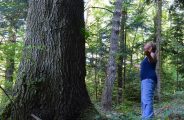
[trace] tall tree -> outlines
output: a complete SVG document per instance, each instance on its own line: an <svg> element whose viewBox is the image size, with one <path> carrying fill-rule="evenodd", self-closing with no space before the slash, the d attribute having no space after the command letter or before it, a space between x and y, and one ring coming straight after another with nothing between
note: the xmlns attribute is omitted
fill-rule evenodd
<svg viewBox="0 0 184 120"><path fill-rule="evenodd" d="M124 73L123 69L125 66L123 68L123 64L125 60L125 53L124 55L125 51L125 32L126 16L127 12L125 8L124 9L122 12L121 23L120 37L119 40L119 50L118 63L117 76L118 74L117 78L118 82L118 89L117 102L120 103L122 102L123 84L123 74L121 73ZM124 78L125 80L125 75Z"/></svg>
<svg viewBox="0 0 184 120"><path fill-rule="evenodd" d="M183 32L184 25L182 24L184 21L184 6L182 5L182 1L180 4L179 0L175 0L172 6L170 6L170 12L169 10L170 16L170 23L171 21L169 32L171 32L171 34L169 40L171 40L167 42L167 44L169 43L170 44L168 50L166 49L168 51L163 51L172 54L172 59L171 59L173 64L175 64L176 68L176 90L179 90L181 86L180 87L180 82L182 82L182 77L184 76L183 71L184 71L183 64L184 56L183 58L184 43L183 45L184 31Z"/></svg>
<svg viewBox="0 0 184 120"><path fill-rule="evenodd" d="M161 97L160 95L160 91L161 87L160 88L161 84L160 86L161 76L161 50L160 52L161 48L160 50L161 35L161 26L162 10L162 0L157 0L157 20L156 24L157 22L156 27L156 38L157 54L157 64L156 69L158 82L157 83L157 95L159 102Z"/></svg>
<svg viewBox="0 0 184 120"><path fill-rule="evenodd" d="M27 21L27 27L26 38L24 47L23 52L23 56L19 68L19 72L17 78L15 89L15 101L12 106L11 113L11 118L14 120L31 120L37 117L44 120L65 120L71 119L73 120L78 119L83 116L82 113L86 114L90 110L94 108L91 102L86 89L85 80L85 49L84 26L84 6L83 0L69 0L65 1L55 0L29 0L29 5Z"/></svg>
<svg viewBox="0 0 184 120"><path fill-rule="evenodd" d="M113 85L116 78L116 68L117 70L116 60L118 49L118 40L120 24L121 14L122 8L122 4L123 0L117 0L115 4L115 9L112 20L112 30L110 40L110 46L109 57L107 69L107 76L105 82L104 89L102 95L102 108L106 111L107 111L111 110L112 104L112 97Z"/></svg>

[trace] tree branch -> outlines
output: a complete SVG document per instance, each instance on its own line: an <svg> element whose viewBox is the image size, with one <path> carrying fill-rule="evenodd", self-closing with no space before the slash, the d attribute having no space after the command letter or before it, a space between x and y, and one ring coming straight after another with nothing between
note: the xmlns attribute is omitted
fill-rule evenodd
<svg viewBox="0 0 184 120"><path fill-rule="evenodd" d="M30 115L36 120L43 120L41 119L35 115L33 114Z"/></svg>
<svg viewBox="0 0 184 120"><path fill-rule="evenodd" d="M15 108L14 102L10 97L6 91L3 87L2 88L0 84L0 88L5 94L13 105Z"/></svg>
<svg viewBox="0 0 184 120"><path fill-rule="evenodd" d="M18 114L16 113L17 111L16 107L14 103L14 102L7 93L5 89L3 87L2 88L0 84L0 89L3 91L10 101L11 102L7 105L6 106L1 115L0 114L0 118L3 120L7 120L10 116L11 114L11 110L13 106L15 109L15 113Z"/></svg>
<svg viewBox="0 0 184 120"><path fill-rule="evenodd" d="M107 11L111 13L112 13L114 12L106 8L102 7L95 7L91 6L93 7L89 7L84 10L86 10L92 8L102 9Z"/></svg>

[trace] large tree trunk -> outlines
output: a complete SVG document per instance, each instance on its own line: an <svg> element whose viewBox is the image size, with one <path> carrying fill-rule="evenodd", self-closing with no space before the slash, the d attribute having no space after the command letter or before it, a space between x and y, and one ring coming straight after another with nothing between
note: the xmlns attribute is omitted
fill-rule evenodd
<svg viewBox="0 0 184 120"><path fill-rule="evenodd" d="M27 21L27 32L23 55L21 63L20 63L18 76L15 88L15 92L16 96L15 101L15 107L13 107L11 117L14 120L32 120L36 116L44 120L66 120L70 119L72 120L79 119L82 112L84 112L92 107L92 105L86 89L85 80L85 51L84 26L84 20L83 16L84 10L83 0L30 0Z"/></svg>
<svg viewBox="0 0 184 120"><path fill-rule="evenodd" d="M108 63L107 73L107 77L106 77L104 89L102 95L102 108L106 111L107 111L111 110L112 104L112 97L113 85L116 78L116 59L118 48L118 38L119 34L120 22L122 8L122 4L123 0L117 0L115 6L115 10L113 15L112 24L112 30L110 40L110 51Z"/></svg>
<svg viewBox="0 0 184 120"><path fill-rule="evenodd" d="M157 64L156 69L158 82L157 83L157 95L159 102L161 97L160 92L160 90L161 86L160 88L161 84L160 86L161 76L161 53L160 49L161 51L160 47L161 35L161 23L162 9L162 0L157 0L157 18L156 33L156 39L157 53Z"/></svg>

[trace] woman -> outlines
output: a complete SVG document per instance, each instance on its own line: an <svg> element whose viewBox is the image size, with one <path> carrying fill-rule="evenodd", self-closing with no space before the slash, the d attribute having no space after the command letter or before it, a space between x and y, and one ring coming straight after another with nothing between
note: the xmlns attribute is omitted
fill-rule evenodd
<svg viewBox="0 0 184 120"><path fill-rule="evenodd" d="M141 67L140 71L141 79L141 99L142 115L142 119L146 119L153 118L154 114L153 107L153 103L154 91L156 87L157 80L156 71L155 73L156 65L156 47L155 43L151 42L149 42L144 45L144 51L146 56L141 63L140 67Z"/></svg>

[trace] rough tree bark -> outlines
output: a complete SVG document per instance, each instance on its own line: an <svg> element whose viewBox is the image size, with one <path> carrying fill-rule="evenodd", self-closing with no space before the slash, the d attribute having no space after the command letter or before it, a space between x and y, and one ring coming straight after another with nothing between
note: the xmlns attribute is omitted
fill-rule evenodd
<svg viewBox="0 0 184 120"><path fill-rule="evenodd" d="M37 117L43 120L73 120L81 118L84 114L93 108L89 97L86 89L85 80L85 49L84 26L84 6L83 0L30 0L29 5L27 21L27 25L26 38L24 47L23 52L23 56L19 67L19 71L14 91L15 93L15 99L14 106L11 111L11 119L16 120L33 120L33 117Z"/></svg>
<svg viewBox="0 0 184 120"><path fill-rule="evenodd" d="M157 0L157 18L156 33L156 38L157 54L157 64L156 69L158 82L157 83L157 95L159 102L161 98L160 91L161 87L160 83L161 79L161 50L160 52L161 48L160 50L161 35L161 25L162 9L162 0Z"/></svg>
<svg viewBox="0 0 184 120"><path fill-rule="evenodd" d="M113 15L112 24L112 30L110 40L110 48L108 64L107 69L107 77L106 77L104 89L102 95L102 108L106 111L107 111L111 110L112 104L112 97L113 85L116 78L116 60L118 48L118 40L120 24L121 14L122 8L122 4L123 0L117 0L115 4L115 10Z"/></svg>

